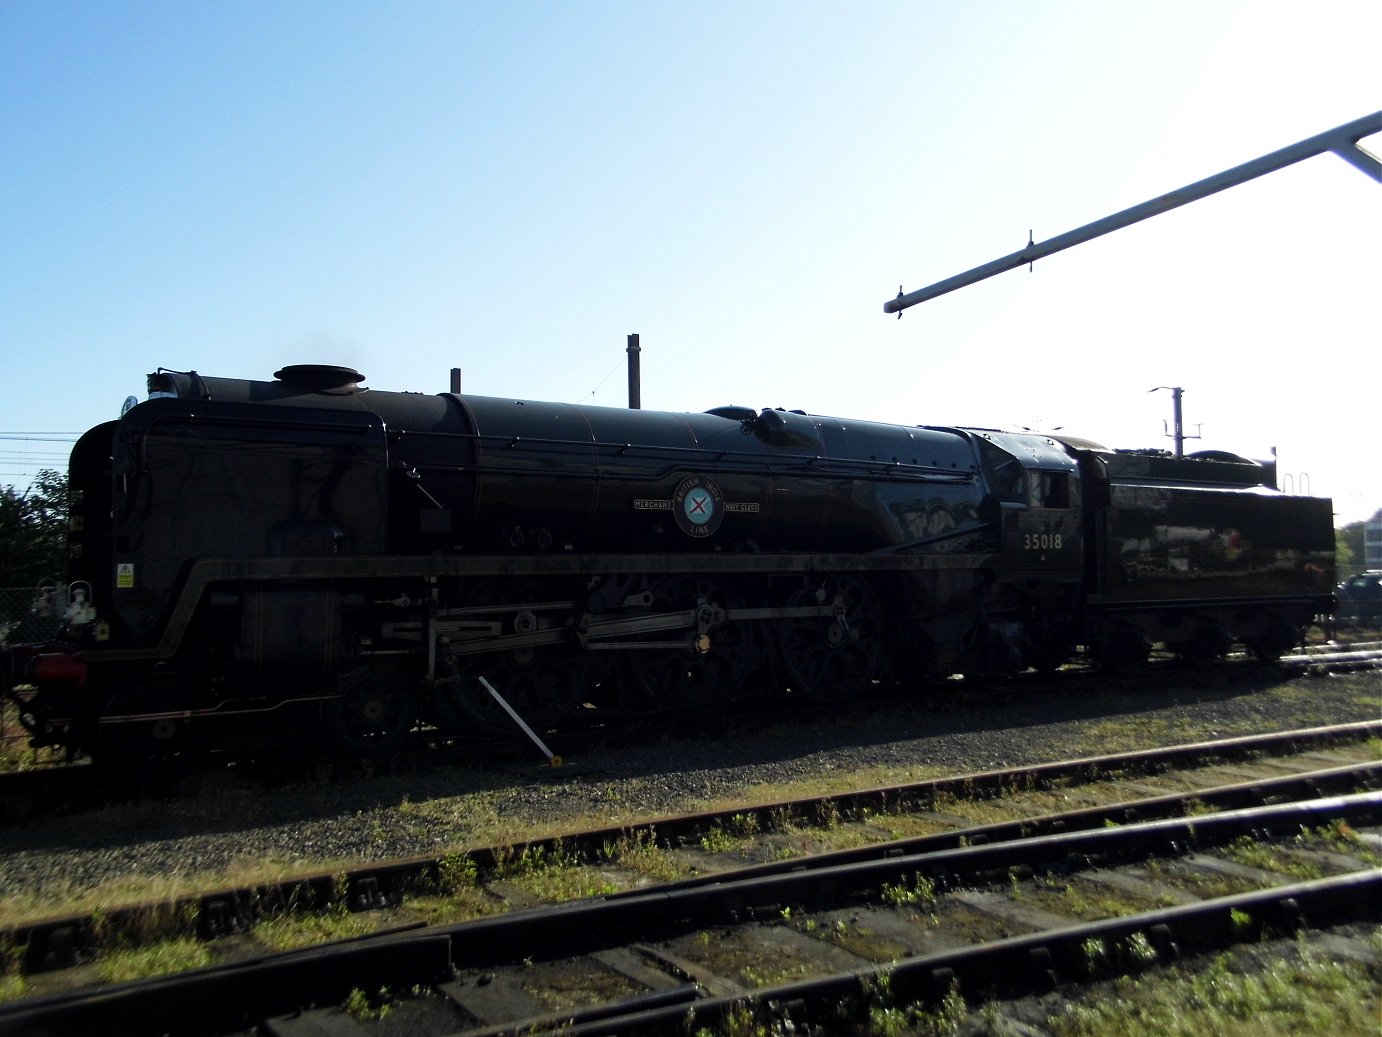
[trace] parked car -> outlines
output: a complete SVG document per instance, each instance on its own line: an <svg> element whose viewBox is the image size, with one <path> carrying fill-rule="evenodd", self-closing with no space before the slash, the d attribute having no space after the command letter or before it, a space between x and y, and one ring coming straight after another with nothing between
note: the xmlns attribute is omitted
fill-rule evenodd
<svg viewBox="0 0 1382 1037"><path fill-rule="evenodd" d="M1336 589L1338 604L1337 617L1357 623L1374 623L1382 621L1382 570L1368 570L1339 583Z"/></svg>

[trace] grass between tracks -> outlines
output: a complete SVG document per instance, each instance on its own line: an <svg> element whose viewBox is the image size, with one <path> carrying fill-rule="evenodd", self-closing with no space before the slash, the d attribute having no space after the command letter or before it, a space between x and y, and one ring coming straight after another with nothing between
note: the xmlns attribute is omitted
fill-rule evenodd
<svg viewBox="0 0 1382 1037"><path fill-rule="evenodd" d="M847 1007L846 1027L854 1032L882 1037L1005 1037L1017 1033L1047 1032L1055 1037L1333 1037L1375 1037L1382 1008L1382 930L1374 929L1368 939L1372 961L1331 960L1307 944L1242 947L1196 963L1151 969L1097 985L1052 1011L1060 996L1018 1006L1019 1021L1015 1021L1014 1006L996 1002L969 1004L955 988L936 1005L897 1004L885 976L864 988L861 1004ZM777 1031L741 1010L721 1032L740 1037L769 1037ZM712 1031L700 1030L697 1037L710 1037Z"/></svg>
<svg viewBox="0 0 1382 1037"><path fill-rule="evenodd" d="M1246 966L1243 955L1221 954L1200 972L1177 967L1156 974L1121 978L1096 994L1086 995L1048 1018L1048 1028L1058 1037L1121 1037L1136 1034L1155 1034L1164 1037L1292 1037L1312 1035L1375 1037L1382 1011L1376 956L1382 955L1382 931L1373 932L1371 944L1375 959L1372 968L1358 961L1332 961L1306 945Z"/></svg>
<svg viewBox="0 0 1382 1037"><path fill-rule="evenodd" d="M935 1004L903 1004L894 999L886 970L862 985L860 998L838 1005L838 1017L826 1028L834 1032L891 1037L1010 1037L1014 1034L1040 1032L1063 1037L1375 1037L1382 1008L1382 930L1374 929L1367 939L1372 960L1331 960L1307 944L1279 940L1275 946L1245 946L1194 963L1141 970L1134 960L1132 974L1088 988L1067 1003L1058 995L1012 1004L992 1001L970 1004L955 987ZM696 1037L779 1037L787 1032L778 1023L757 1017L751 1005L744 1005L720 1027L696 1029ZM1092 968L1104 957L1104 948L1090 948ZM1156 954L1147 945L1141 955L1148 966ZM1130 945L1122 950L1136 959L1139 947Z"/></svg>

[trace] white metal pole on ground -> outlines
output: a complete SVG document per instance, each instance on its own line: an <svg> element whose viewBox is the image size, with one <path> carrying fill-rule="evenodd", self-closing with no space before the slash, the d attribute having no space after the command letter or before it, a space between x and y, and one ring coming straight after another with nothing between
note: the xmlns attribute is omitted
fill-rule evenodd
<svg viewBox="0 0 1382 1037"><path fill-rule="evenodd" d="M561 758L553 754L540 738L485 677L481 676L479 681L494 699L529 737L547 759L550 766L557 767L562 765Z"/></svg>

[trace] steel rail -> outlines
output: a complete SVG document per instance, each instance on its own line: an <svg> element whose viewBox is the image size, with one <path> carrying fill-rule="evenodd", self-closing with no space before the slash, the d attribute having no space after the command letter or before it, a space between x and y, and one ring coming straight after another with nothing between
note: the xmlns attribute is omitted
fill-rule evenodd
<svg viewBox="0 0 1382 1037"><path fill-rule="evenodd" d="M853 814L927 804L939 796L992 797L1012 788L1041 788L1065 780L1093 780L1109 772L1144 773L1179 764L1318 746L1382 735L1382 720L1199 743L944 778L835 795L802 798L678 816L531 841L522 847L504 846L472 849L466 854L483 871L526 849L592 856L606 844L645 833L668 845L695 838L740 816L753 815L764 829L777 817L821 816L829 812ZM216 890L170 902L150 902L104 912L102 929L111 934L140 930L148 917L186 917L198 936L206 940L245 931L261 918L298 904L304 911L343 901L351 910L364 911L396 903L408 889L436 884L442 864L437 857L421 857L377 863L345 872L320 872L265 885ZM818 857L839 862L958 846L960 839L992 841L1067 828L1127 822L1174 813L1176 801L1193 797L1223 808L1252 802L1254 795L1337 794L1375 781L1380 764L1341 767L1071 812L858 848ZM0 930L0 940L24 949L24 967L30 973L70 967L80 953L100 943L89 915L48 918ZM802 870L802 861L794 860L740 870L739 874L771 874L779 870ZM666 883L660 890L687 888L724 881L724 875ZM637 892L610 894L611 900Z"/></svg>
<svg viewBox="0 0 1382 1037"><path fill-rule="evenodd" d="M1245 833L1286 835L1341 819L1357 827L1382 821L1382 792L1364 794L1088 831L835 866L810 873L791 873L672 893L653 891L625 899L600 898L435 927L419 935L361 940L94 991L79 991L0 1008L0 1034L153 1034L236 1029L304 1005L340 1003L352 989L405 988L449 978L454 969L490 968L540 957L550 959L579 955L624 943L662 938L692 928L738 923L783 905L838 900L851 892L928 876L941 890L1015 867L1099 860L1103 863L1183 852L1186 848L1222 845ZM1130 923L1121 919L1105 923L1111 930ZM1263 903L1281 894L1267 891ZM195 1022L186 1016L195 1007Z"/></svg>
<svg viewBox="0 0 1382 1037"><path fill-rule="evenodd" d="M918 855L990 843L1015 842L1043 836L1180 817L1189 804L1224 811L1246 809L1288 799L1302 801L1307 798L1346 795L1359 789L1375 790L1382 786L1382 762L1342 766L1286 776L1250 781L1001 822L825 852L806 859L790 858L658 884L659 892L673 892L834 865ZM644 891L628 890L604 895L608 899L636 896Z"/></svg>
<svg viewBox="0 0 1382 1037"><path fill-rule="evenodd" d="M1325 769L980 826L778 861L658 884L658 892L667 893L816 868L952 849L1180 816L1191 801L1218 810L1241 809L1280 800L1342 795L1363 788L1376 789L1382 781L1382 763L1366 763ZM319 909L341 901L354 912L398 904L407 890L434 886L442 863L433 857L370 865L345 872L289 880L275 885L214 892L173 902L156 902L105 913L101 924L116 939L121 932L142 930L146 918L187 917L199 938L209 940L247 930L261 918L296 904L303 910ZM71 966L79 950L90 949L97 943L91 918L79 915L22 925L0 933L10 945L24 948L24 970L32 974ZM589 857L612 836L573 836L560 840L563 852ZM515 851L510 847L473 852L488 869ZM608 900L644 895L647 890L635 889L606 894ZM629 831L654 831L653 826L636 826ZM708 826L701 822L693 831L704 831ZM555 851L557 839L546 846Z"/></svg>
<svg viewBox="0 0 1382 1037"><path fill-rule="evenodd" d="M536 947L548 958L578 955L631 939L652 940L687 928L729 924L791 904L810 904L855 890L928 878L941 890L1016 867L1069 863L1095 857L1108 862L1181 852L1185 847L1222 845L1244 834L1291 834L1343 817L1356 827L1382 821L1382 793L1370 792L1297 803L1264 806L1190 818L1165 819L1117 827L1040 836L1031 839L853 862L812 870L807 869L673 892L655 889L633 897L605 897L438 927L438 931L454 934L453 963L457 968L482 968L532 957Z"/></svg>
<svg viewBox="0 0 1382 1037"><path fill-rule="evenodd" d="M1373 649L1358 651L1340 651L1307 655L1289 655L1280 657L1277 662L1281 665L1306 669L1368 668L1382 665L1382 650Z"/></svg>
<svg viewBox="0 0 1382 1037"><path fill-rule="evenodd" d="M685 1033L690 1019L696 1027L724 1026L733 1014L760 1011L778 1018L788 1016L798 1025L812 1020L823 1023L836 1006L858 996L871 985L877 989L885 976L893 1002L937 1004L954 987L969 995L1008 998L1047 992L1059 984L1115 976L1127 971L1111 964L1092 970L1089 947L1096 946L1113 956L1141 937L1163 964L1193 953L1202 953L1313 928L1382 918L1382 871L1368 870L991 942L889 963L878 968L756 989L747 997L710 997L670 1009L654 1009L631 1003L623 1014L607 1010L596 1025L570 1015L517 1021L506 1026L463 1032L465 1037L500 1037L555 1032L567 1037L626 1034Z"/></svg>

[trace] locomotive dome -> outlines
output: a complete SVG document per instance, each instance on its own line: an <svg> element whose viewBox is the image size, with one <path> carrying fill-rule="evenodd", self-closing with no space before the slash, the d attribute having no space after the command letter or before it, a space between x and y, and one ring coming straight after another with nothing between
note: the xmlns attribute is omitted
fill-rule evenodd
<svg viewBox="0 0 1382 1037"><path fill-rule="evenodd" d="M364 381L365 375L350 368L340 366L308 364L286 366L274 373L275 379L311 391L358 391L361 387L359 383Z"/></svg>

